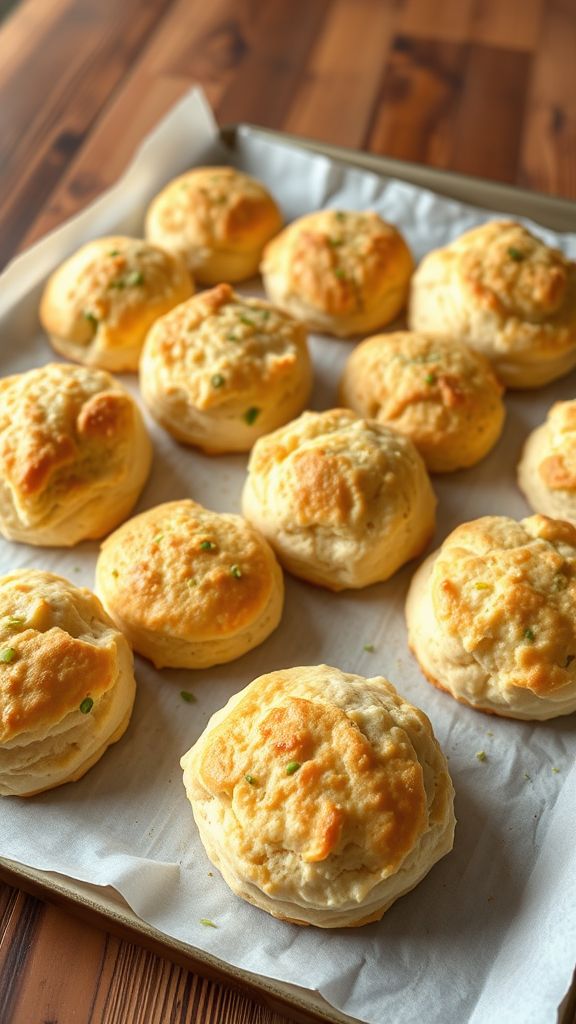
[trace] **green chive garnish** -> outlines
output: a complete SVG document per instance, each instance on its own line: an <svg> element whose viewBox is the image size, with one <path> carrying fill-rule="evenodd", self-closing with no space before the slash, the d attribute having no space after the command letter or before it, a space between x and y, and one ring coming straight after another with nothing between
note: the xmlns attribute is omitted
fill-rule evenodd
<svg viewBox="0 0 576 1024"><path fill-rule="evenodd" d="M250 318L243 314L241 314L239 318L242 323L249 326L255 326L254 321L250 319Z"/></svg>
<svg viewBox="0 0 576 1024"><path fill-rule="evenodd" d="M83 714L88 714L92 710L94 703L93 699L91 697L87 697L81 702L79 710Z"/></svg>
<svg viewBox="0 0 576 1024"><path fill-rule="evenodd" d="M293 761L288 763L286 767L286 775L293 775L300 769L301 765L298 761Z"/></svg>
<svg viewBox="0 0 576 1024"><path fill-rule="evenodd" d="M336 248L342 245L343 243L343 239L331 238L332 237L328 238L328 242L331 247Z"/></svg>
<svg viewBox="0 0 576 1024"><path fill-rule="evenodd" d="M113 249L108 252L108 256L111 257L115 257L119 255L119 250L117 249Z"/></svg>
<svg viewBox="0 0 576 1024"><path fill-rule="evenodd" d="M261 412L260 408L256 407L250 407L244 414L244 419L248 426L253 425L256 420Z"/></svg>
<svg viewBox="0 0 576 1024"><path fill-rule="evenodd" d="M509 247L507 251L510 258L515 261L520 262L524 260L526 254L520 250L514 247Z"/></svg>
<svg viewBox="0 0 576 1024"><path fill-rule="evenodd" d="M83 313L84 318L89 322L92 326L97 327L99 322L95 314L89 310L84 310Z"/></svg>
<svg viewBox="0 0 576 1024"><path fill-rule="evenodd" d="M186 582L188 587L192 588L196 586L197 584L197 579L195 578L189 578Z"/></svg>
<svg viewBox="0 0 576 1024"><path fill-rule="evenodd" d="M142 285L144 280L143 273L139 270L134 270L129 273L126 277L126 285L131 286L137 286Z"/></svg>
<svg viewBox="0 0 576 1024"><path fill-rule="evenodd" d="M474 584L474 588L478 590L489 590L491 589L491 585L485 582L479 581Z"/></svg>
<svg viewBox="0 0 576 1024"><path fill-rule="evenodd" d="M226 336L227 340L234 341L232 342L237 342L238 340L236 336L232 333L228 333Z"/></svg>
<svg viewBox="0 0 576 1024"><path fill-rule="evenodd" d="M255 785L256 781L255 777L254 776L250 774L246 774L244 777L247 782L251 785Z"/></svg>
<svg viewBox="0 0 576 1024"><path fill-rule="evenodd" d="M268 309L263 309L265 310L260 310L261 315L264 320L268 320L272 312Z"/></svg>
<svg viewBox="0 0 576 1024"><path fill-rule="evenodd" d="M561 572L555 575L553 582L553 590L557 592L564 590L568 585L568 581L566 577Z"/></svg>
<svg viewBox="0 0 576 1024"><path fill-rule="evenodd" d="M153 538L153 542L157 544L163 539L164 535L161 531Z"/></svg>
<svg viewBox="0 0 576 1024"><path fill-rule="evenodd" d="M120 290L124 289L126 285L126 281L122 278L117 278L109 283L109 289L116 289Z"/></svg>
<svg viewBox="0 0 576 1024"><path fill-rule="evenodd" d="M370 643L364 645L363 650L368 653L374 653L375 649L374 645Z"/></svg>
<svg viewBox="0 0 576 1024"><path fill-rule="evenodd" d="M535 634L532 628L527 628L524 632L523 636L527 641L532 642L535 640Z"/></svg>
<svg viewBox="0 0 576 1024"><path fill-rule="evenodd" d="M16 627L23 625L25 623L25 619L20 617L12 616L8 616L8 625Z"/></svg>
<svg viewBox="0 0 576 1024"><path fill-rule="evenodd" d="M211 383L214 388L219 388L223 386L225 382L225 378L222 374L216 373L211 378Z"/></svg>
<svg viewBox="0 0 576 1024"><path fill-rule="evenodd" d="M236 578L241 578L243 574L239 564L235 564L230 567L230 574Z"/></svg>
<svg viewBox="0 0 576 1024"><path fill-rule="evenodd" d="M435 384L437 379L435 375L431 373L428 373L425 377L425 381L428 385L432 385Z"/></svg>
<svg viewBox="0 0 576 1024"><path fill-rule="evenodd" d="M16 655L16 651L12 648L6 648L0 651L0 662L6 663L10 663L15 660Z"/></svg>
<svg viewBox="0 0 576 1024"><path fill-rule="evenodd" d="M216 544L209 540L205 540L200 543L200 549L204 551L210 551L215 550Z"/></svg>
<svg viewBox="0 0 576 1024"><path fill-rule="evenodd" d="M560 771L561 770L556 767L552 767L552 772L556 774L560 772Z"/></svg>
<svg viewBox="0 0 576 1024"><path fill-rule="evenodd" d="M335 214L336 219L341 223L345 221L346 215L345 213L340 211L336 211Z"/></svg>
<svg viewBox="0 0 576 1024"><path fill-rule="evenodd" d="M475 753L475 755L478 761L483 762L487 760L487 756L485 752L486 751L481 750Z"/></svg>
<svg viewBox="0 0 576 1024"><path fill-rule="evenodd" d="M202 925L206 927L216 928L218 927L214 922L209 919L202 918L199 922Z"/></svg>
<svg viewBox="0 0 576 1024"><path fill-rule="evenodd" d="M346 274L344 270L340 267L336 267L335 269L334 267L334 274L339 280L343 280L346 278Z"/></svg>
<svg viewBox="0 0 576 1024"><path fill-rule="evenodd" d="M192 693L184 690L180 692L181 699L187 703L195 703L197 700L196 696Z"/></svg>

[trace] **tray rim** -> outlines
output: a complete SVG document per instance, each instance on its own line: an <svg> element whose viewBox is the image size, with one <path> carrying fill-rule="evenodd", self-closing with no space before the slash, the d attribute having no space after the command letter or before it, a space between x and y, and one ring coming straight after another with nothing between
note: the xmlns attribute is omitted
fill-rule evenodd
<svg viewBox="0 0 576 1024"><path fill-rule="evenodd" d="M358 1020L332 1007L316 992L274 979L251 973L187 943L169 936L140 919L117 893L114 899L102 888L56 873L40 870L6 858L0 858L0 880L37 898L61 907L92 924L128 941L136 942L160 956L166 957L203 977L232 986L300 1024L361 1024ZM274 142L319 154L343 163L402 181L481 208L500 210L503 214L524 216L556 231L570 230L565 221L572 219L576 231L576 201L525 189L512 185L336 145L245 122L219 126L219 135L222 141L233 150L242 131ZM572 1024L576 1019L576 970L571 986L558 1009L557 1024Z"/></svg>

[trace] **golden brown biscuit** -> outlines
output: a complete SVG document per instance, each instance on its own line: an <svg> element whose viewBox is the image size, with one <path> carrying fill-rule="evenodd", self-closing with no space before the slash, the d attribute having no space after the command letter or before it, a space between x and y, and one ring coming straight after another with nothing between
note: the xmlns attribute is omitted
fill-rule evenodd
<svg viewBox="0 0 576 1024"><path fill-rule="evenodd" d="M246 299L234 292L228 284L221 284L181 305L156 323L147 337L142 357L140 379L143 398L155 418L180 441L198 446L208 453L248 451L257 438L292 419L306 405L312 385L312 370L304 328L292 318L259 299Z"/></svg>
<svg viewBox="0 0 576 1024"><path fill-rule="evenodd" d="M491 221L466 233L447 246L429 253L417 269L412 282L409 309L409 325L411 329L432 335L455 337L486 356L491 362L497 375L507 387L526 388L538 387L566 374L576 365L576 264L545 244L522 226L512 221Z"/></svg>
<svg viewBox="0 0 576 1024"><path fill-rule="evenodd" d="M266 247L260 268L268 296L277 305L304 322L312 329L342 337L370 331L389 323L402 309L406 303L413 261L406 243L396 228L386 223L374 212L347 212L329 209L306 215L293 222Z"/></svg>
<svg viewBox="0 0 576 1024"><path fill-rule="evenodd" d="M111 236L90 241L62 264L49 279L43 294L40 309L40 319L56 351L65 357L90 366L94 366L116 372L137 371L144 337L154 321L194 293L193 283L182 260L145 241L121 236Z"/></svg>
<svg viewBox="0 0 576 1024"><path fill-rule="evenodd" d="M454 339L432 339L414 332L396 332L371 337L355 348L348 360L340 384L340 401L359 415L374 418L409 436L418 449L430 472L448 472L474 465L490 451L500 436L506 411L501 397L503 390L486 359Z"/></svg>
<svg viewBox="0 0 576 1024"><path fill-rule="evenodd" d="M418 884L436 862L452 849L454 828L453 789L445 760L426 715L402 699L384 677L368 679L322 665L273 672L255 680L212 717L200 739L183 757L184 783L206 852L235 894L280 919L327 928L352 927L379 920L393 902Z"/></svg>
<svg viewBox="0 0 576 1024"><path fill-rule="evenodd" d="M233 168L221 166L196 168L178 177L169 183L152 202L146 215L146 235L152 241L183 258L196 279L203 284L212 285L222 282L239 282L256 274L264 245L282 228L282 216L273 198L260 182Z"/></svg>
<svg viewBox="0 0 576 1024"><path fill-rule="evenodd" d="M265 535L276 551L282 564L293 574L334 590L363 587L388 578L404 563L419 554L433 533L436 501L423 461L409 438L373 420L362 420L347 410L308 413L257 442L251 455L242 500L243 514Z"/></svg>
<svg viewBox="0 0 576 1024"><path fill-rule="evenodd" d="M202 668L236 659L264 641L280 622L284 592L282 572L269 546L260 534L239 516L217 514L190 500L160 504L128 521L103 543L96 569L96 588L106 609L137 652L152 660L157 667Z"/></svg>
<svg viewBox="0 0 576 1024"><path fill-rule="evenodd" d="M41 546L71 546L82 540L99 538L111 530L129 514L147 478L151 462L151 444L140 412L134 399L105 371L79 366L55 363L17 375L0 379L0 532L8 539Z"/></svg>
<svg viewBox="0 0 576 1024"><path fill-rule="evenodd" d="M536 515L518 522L506 517L485 517L458 527L416 572L409 591L406 609L410 644L427 679L453 696L481 710L512 718L544 720L576 711L576 529L568 523Z"/></svg>
<svg viewBox="0 0 576 1024"><path fill-rule="evenodd" d="M518 469L518 483L532 508L537 512L559 519L563 519L576 523L576 400L555 403L549 411L546 421L532 432L526 442Z"/></svg>
<svg viewBox="0 0 576 1024"><path fill-rule="evenodd" d="M128 644L105 614L98 600L89 590L77 587L61 577L39 570L18 570L0 578L0 795L29 796L80 778L126 730L134 703L135 689L132 654Z"/></svg>

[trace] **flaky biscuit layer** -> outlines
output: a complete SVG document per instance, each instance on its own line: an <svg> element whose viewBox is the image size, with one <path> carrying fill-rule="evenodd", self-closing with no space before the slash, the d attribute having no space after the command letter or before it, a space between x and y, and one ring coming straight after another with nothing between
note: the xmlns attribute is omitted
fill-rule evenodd
<svg viewBox="0 0 576 1024"><path fill-rule="evenodd" d="M433 533L436 501L423 461L409 439L374 420L361 420L348 410L333 410L321 413L308 413L257 442L251 454L242 500L243 513L270 541L283 565L294 574L334 590L362 587L391 576L400 566L421 551Z"/></svg>
<svg viewBox="0 0 576 1024"><path fill-rule="evenodd" d="M276 203L265 187L255 179L229 166L197 168L178 177L169 183L152 202L146 215L146 235L153 242L182 257L197 280L206 285L244 280L256 274L264 245L282 228L282 216Z"/></svg>
<svg viewBox="0 0 576 1024"><path fill-rule="evenodd" d="M235 659L263 642L279 623L282 611L284 591L282 572L270 547L258 531L239 516L214 513L189 499L159 505L129 520L106 540L102 547L96 569L96 588L107 611L138 652L151 659L157 667L206 667Z"/></svg>
<svg viewBox="0 0 576 1024"><path fill-rule="evenodd" d="M295 417L307 403L312 384L312 369L304 327L292 318L259 299L245 298L235 293L229 285L221 284L181 305L156 323L148 335L141 360L140 379L143 398L155 418L178 440L198 446L208 453L216 453L249 450L256 439Z"/></svg>
<svg viewBox="0 0 576 1024"><path fill-rule="evenodd" d="M322 210L297 219L268 244L264 252L261 270L267 293L273 302L307 324L312 329L342 337L367 332L389 323L405 306L413 264L412 256L403 238L395 227L385 222L374 212L347 212L335 210Z"/></svg>
<svg viewBox="0 0 576 1024"><path fill-rule="evenodd" d="M454 829L453 790L446 763L426 715L403 700L385 678L366 679L324 665L275 671L255 680L212 717L200 739L182 759L184 782L206 852L236 894L281 919L324 927L351 927L378 920L395 899L409 891L452 846Z"/></svg>
<svg viewBox="0 0 576 1024"><path fill-rule="evenodd" d="M40 319L56 351L65 357L87 365L118 372L137 370L142 346L147 332L156 319L193 294L194 286L185 264L180 258L142 240L120 236L111 236L93 240L82 247L59 267L49 279L43 294L40 309Z"/></svg>
<svg viewBox="0 0 576 1024"><path fill-rule="evenodd" d="M410 644L426 676L451 695L479 709L511 718L544 720L576 711L576 529L569 523L536 515L518 522L506 517L485 517L455 528L441 547L422 564L412 579L406 609Z"/></svg>
<svg viewBox="0 0 576 1024"><path fill-rule="evenodd" d="M123 733L128 724L135 695L132 655L128 643L104 612L97 598L88 590L76 587L65 579L40 570L20 570L0 578L0 795L31 795L80 778Z"/></svg>
<svg viewBox="0 0 576 1024"><path fill-rule="evenodd" d="M373 336L356 347L348 359L340 384L340 401L358 414L376 419L409 436L419 450L430 471L447 472L474 465L488 453L500 436L505 416L501 387L487 360L455 339L431 338L415 332L402 331Z"/></svg>
<svg viewBox="0 0 576 1024"><path fill-rule="evenodd" d="M507 387L529 388L541 386L569 372L576 364L576 264L545 244L522 226L512 221L491 221L466 233L447 246L429 253L418 267L412 282L409 306L409 325L411 329L433 335L456 337L489 358L498 376Z"/></svg>
<svg viewBox="0 0 576 1024"><path fill-rule="evenodd" d="M84 539L99 538L112 529L129 514L148 476L152 455L151 443L136 401L104 370L56 363L0 380L0 532L9 539L41 546L71 546Z"/></svg>

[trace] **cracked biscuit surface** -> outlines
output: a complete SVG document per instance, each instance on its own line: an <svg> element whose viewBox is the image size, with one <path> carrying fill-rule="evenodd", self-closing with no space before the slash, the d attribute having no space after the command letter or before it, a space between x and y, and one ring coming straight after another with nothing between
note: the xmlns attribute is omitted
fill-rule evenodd
<svg viewBox="0 0 576 1024"><path fill-rule="evenodd" d="M0 578L0 795L29 796L80 778L124 732L129 722L135 695L132 653L126 640L105 613L96 597L87 589L77 587L59 576L39 570L19 570Z"/></svg>
<svg viewBox="0 0 576 1024"><path fill-rule="evenodd" d="M384 677L367 679L323 665L276 671L255 680L212 717L200 739L183 757L184 783L206 852L235 894L276 917L303 925L310 924L325 928L358 926L379 919L396 899L413 888L452 847L454 830L453 791L445 760L426 716L399 695Z"/></svg>
<svg viewBox="0 0 576 1024"><path fill-rule="evenodd" d="M201 668L234 660L263 642L280 622L284 594L283 575L271 548L257 530L239 516L215 513L188 499L159 505L128 521L104 542L96 567L96 588L105 608L137 652L152 660L156 667Z"/></svg>
<svg viewBox="0 0 576 1024"><path fill-rule="evenodd" d="M576 711L576 528L567 522L536 515L518 522L503 516L488 516L459 526L418 569L411 583L406 608L410 644L428 680L470 706L506 717L544 720Z"/></svg>
<svg viewBox="0 0 576 1024"><path fill-rule="evenodd" d="M316 212L299 218L282 231L265 249L261 267L265 288L271 301L307 324L311 329L342 337L367 332L389 323L405 306L414 261L404 239L395 227L385 222L375 212L355 212L328 209Z"/></svg>
<svg viewBox="0 0 576 1024"><path fill-rule="evenodd" d="M259 299L241 297L227 284L221 284L181 305L155 324L145 343L141 364L140 381L144 401L158 422L180 441L200 447L208 453L248 451L257 438L285 423L301 412L308 399L312 384L312 368L304 327L291 317Z"/></svg>
<svg viewBox="0 0 576 1024"><path fill-rule="evenodd" d="M82 540L99 538L112 529L130 513L148 476L152 455L151 443L136 401L106 371L67 364L54 363L0 380L0 531L8 539L40 546L71 546Z"/></svg>
<svg viewBox="0 0 576 1024"><path fill-rule="evenodd" d="M153 242L182 257L196 280L205 285L242 281L256 274L264 245L282 228L282 216L276 203L268 191L259 181L231 167L222 166L196 168L170 181L152 202L146 215L146 235Z"/></svg>
<svg viewBox="0 0 576 1024"><path fill-rule="evenodd" d="M409 436L432 472L448 472L474 465L490 451L500 436L505 415L501 386L486 359L454 339L433 339L415 332L402 331L373 336L356 347L347 362L340 384L340 402L358 414L376 419Z"/></svg>
<svg viewBox="0 0 576 1024"><path fill-rule="evenodd" d="M115 372L136 371L146 333L156 319L193 294L194 285L182 260L143 240L119 236L111 236L94 240L86 244L60 266L49 279L41 301L40 318L54 348L60 354L75 361Z"/></svg>
<svg viewBox="0 0 576 1024"><path fill-rule="evenodd" d="M296 575L334 590L363 587L391 576L401 565L421 552L433 533L436 500L422 459L409 438L373 420L362 420L348 410L338 409L320 413L307 412L291 423L256 442L250 458L242 500L243 513L268 538L284 567Z"/></svg>
<svg viewBox="0 0 576 1024"><path fill-rule="evenodd" d="M521 388L538 387L566 374L576 365L576 265L514 221L498 221L489 222L466 233L445 247L429 253L418 267L412 282L408 315L410 329L428 334L457 338L488 357L499 379L508 387Z"/></svg>

